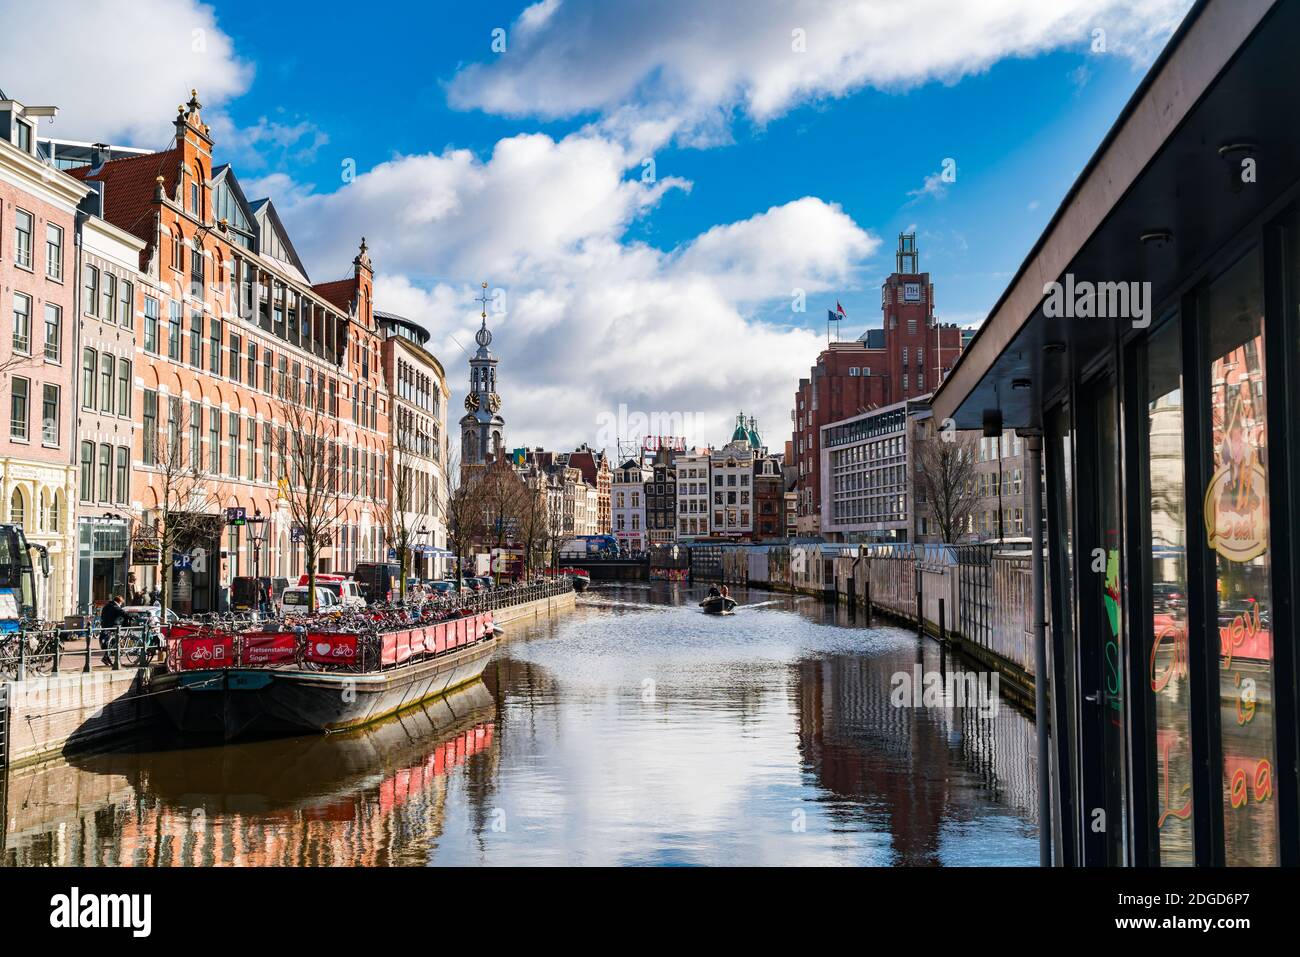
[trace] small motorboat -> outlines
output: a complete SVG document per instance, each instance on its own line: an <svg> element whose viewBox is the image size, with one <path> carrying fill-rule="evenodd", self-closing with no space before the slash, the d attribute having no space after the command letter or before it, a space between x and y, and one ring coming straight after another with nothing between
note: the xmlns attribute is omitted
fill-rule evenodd
<svg viewBox="0 0 1300 957"><path fill-rule="evenodd" d="M726 615L733 615L737 602L729 596L713 595L706 598L699 603L705 614Z"/></svg>

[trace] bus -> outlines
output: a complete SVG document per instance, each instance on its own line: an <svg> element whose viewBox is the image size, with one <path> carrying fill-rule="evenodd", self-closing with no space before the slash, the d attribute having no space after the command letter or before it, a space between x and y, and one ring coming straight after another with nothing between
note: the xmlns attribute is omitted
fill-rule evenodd
<svg viewBox="0 0 1300 957"><path fill-rule="evenodd" d="M40 569L43 577L48 578L50 571L48 553L44 546L29 544L20 525L0 524L0 631L18 631L22 619L38 619L42 610L38 606L35 576L31 552L34 548L40 556Z"/></svg>

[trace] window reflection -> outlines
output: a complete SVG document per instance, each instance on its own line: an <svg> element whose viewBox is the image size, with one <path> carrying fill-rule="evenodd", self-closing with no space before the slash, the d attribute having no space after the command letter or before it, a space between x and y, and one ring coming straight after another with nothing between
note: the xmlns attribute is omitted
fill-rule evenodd
<svg viewBox="0 0 1300 957"><path fill-rule="evenodd" d="M1151 807L1158 851L1158 863L1165 866L1194 864L1192 829L1192 758L1190 732L1190 694L1187 627L1186 516L1183 447L1183 409L1179 321L1174 320L1152 337L1148 350L1147 442L1150 503L1150 607L1152 615L1151 644L1147 656L1147 681L1153 732L1147 742L1149 766L1156 768Z"/></svg>
<svg viewBox="0 0 1300 957"><path fill-rule="evenodd" d="M1269 540L1267 488L1267 438L1263 357L1263 316L1259 257L1255 253L1243 259L1210 287L1208 299L1207 349L1212 471L1204 499L1207 544L1212 551L1219 645L1220 727L1223 768L1224 852L1226 865L1268 865L1277 864L1277 823L1274 790L1274 727Z"/></svg>

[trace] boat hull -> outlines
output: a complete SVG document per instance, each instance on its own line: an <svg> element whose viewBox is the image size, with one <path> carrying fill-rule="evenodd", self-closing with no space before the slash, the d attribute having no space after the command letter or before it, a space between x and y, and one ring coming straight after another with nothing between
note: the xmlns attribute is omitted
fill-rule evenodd
<svg viewBox="0 0 1300 957"><path fill-rule="evenodd" d="M700 603L701 607L706 614L721 615L728 615L733 614L737 603L734 599L728 597L716 596L704 600Z"/></svg>
<svg viewBox="0 0 1300 957"><path fill-rule="evenodd" d="M363 726L479 679L500 639L491 636L447 654L382 671L362 673L246 668L199 670L158 675L152 687L156 702L184 738L229 740L339 731Z"/></svg>
<svg viewBox="0 0 1300 957"><path fill-rule="evenodd" d="M588 589L590 584L590 579L577 576L573 577L573 586L576 593L583 593Z"/></svg>

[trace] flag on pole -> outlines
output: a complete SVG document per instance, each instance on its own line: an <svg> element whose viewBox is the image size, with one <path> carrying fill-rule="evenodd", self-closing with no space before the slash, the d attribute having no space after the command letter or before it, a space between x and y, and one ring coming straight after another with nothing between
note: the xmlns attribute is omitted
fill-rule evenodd
<svg viewBox="0 0 1300 957"><path fill-rule="evenodd" d="M836 311L838 314L837 318L847 318L846 312L837 299Z"/></svg>
<svg viewBox="0 0 1300 957"><path fill-rule="evenodd" d="M833 311L828 310L828 322L836 322L842 318Z"/></svg>

